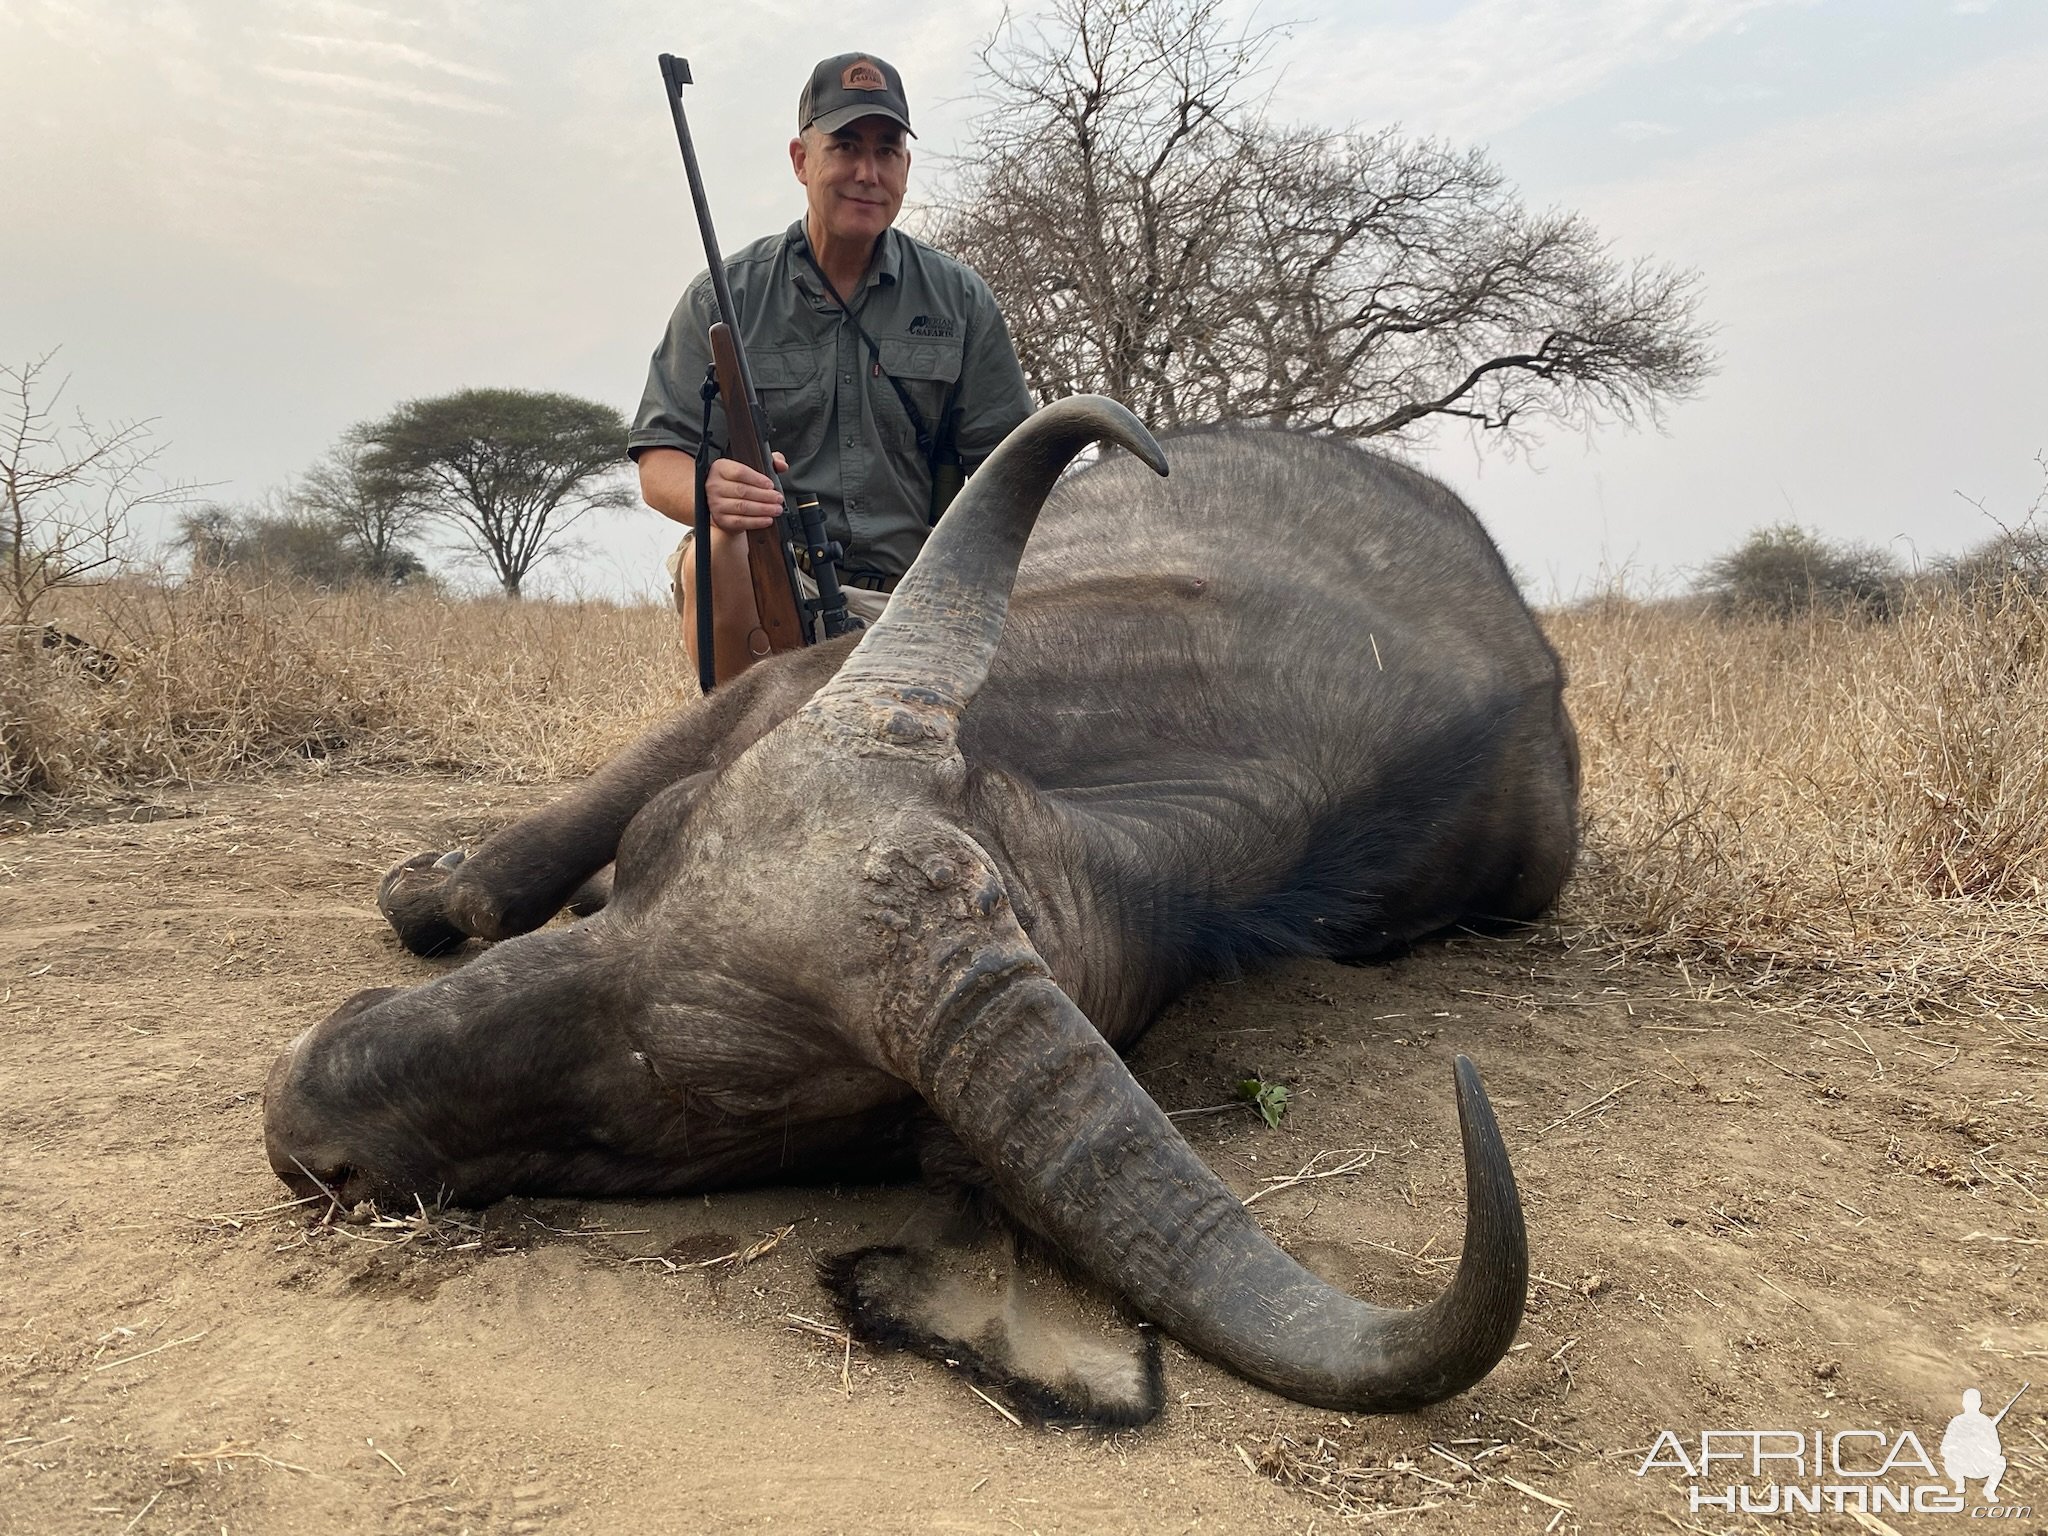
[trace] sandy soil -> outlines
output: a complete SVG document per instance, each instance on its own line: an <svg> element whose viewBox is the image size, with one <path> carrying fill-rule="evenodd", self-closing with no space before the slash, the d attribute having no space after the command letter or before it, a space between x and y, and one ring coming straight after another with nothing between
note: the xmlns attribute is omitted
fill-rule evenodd
<svg viewBox="0 0 2048 1536"><path fill-rule="evenodd" d="M2044 1160L2043 1036L1989 1017L1909 1030L1698 1003L1676 975L1604 970L1551 937L1433 948L1374 970L1305 963L1186 999L1148 1037L1135 1065L1168 1110L1208 1107L1252 1070L1296 1090L1283 1130L1238 1109L1179 1122L1236 1188L1362 1152L1360 1171L1275 1190L1257 1209L1292 1252L1365 1295L1403 1303L1431 1294L1459 1240L1461 1197L1448 1062L1461 1049L1482 1064L1518 1163L1538 1276L1518 1348L1478 1389L1416 1417L1352 1421L1271 1398L1168 1346L1169 1410L1153 1428L1113 1437L1015 1427L938 1365L844 1347L790 1321L829 1317L813 1260L889 1234L909 1202L899 1190L773 1190L672 1202L508 1202L461 1226L307 1227L263 1163L259 1087L277 1046L357 988L432 975L390 940L370 901L375 877L403 854L475 839L540 796L459 782L328 777L199 793L142 819L25 831L0 843L0 1531L162 1536L177 1532L1038 1532L1331 1531L1369 1511L1384 1528L1508 1532L1756 1529L1770 1523L1689 1508L1681 1473L1635 1474L1660 1429L1745 1428L1914 1430L1931 1452L1967 1385L1995 1405L2048 1368L2040 1257L2048 1216L2026 1173ZM2048 1379L2007 1416L2005 1504L2041 1508L2001 1528L2048 1530ZM1963 1515L1779 1520L1784 1529L1954 1529ZM747 1264L686 1268L788 1227L784 1240Z"/></svg>

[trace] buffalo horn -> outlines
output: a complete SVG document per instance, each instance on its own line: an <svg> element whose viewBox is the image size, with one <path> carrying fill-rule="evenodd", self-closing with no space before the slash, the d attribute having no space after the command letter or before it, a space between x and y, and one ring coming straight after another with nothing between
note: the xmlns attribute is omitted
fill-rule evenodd
<svg viewBox="0 0 2048 1536"><path fill-rule="evenodd" d="M1049 405L1019 425L969 481L898 586L883 616L874 623L832 681L815 696L799 718L910 748L931 744L950 750L957 718L987 676L1024 546L1043 504L1062 471L1088 444L1108 440L1128 450L1163 476L1167 471L1163 453L1146 428L1125 407L1105 397L1084 394Z"/></svg>
<svg viewBox="0 0 2048 1536"><path fill-rule="evenodd" d="M1289 1399L1342 1411L1400 1411L1434 1402L1476 1383L1509 1349L1523 1311L1528 1275L1525 1229L1507 1153L1475 1067L1461 1055L1454 1065L1467 1183L1467 1226L1461 1261L1449 1288L1427 1305L1406 1311L1365 1304L1311 1274L1278 1248L1237 1198L1195 1154L1097 1031L1024 945L1020 954L981 957L971 968L979 983L955 988L903 1070L996 1181L1014 1212L1187 1346Z"/></svg>

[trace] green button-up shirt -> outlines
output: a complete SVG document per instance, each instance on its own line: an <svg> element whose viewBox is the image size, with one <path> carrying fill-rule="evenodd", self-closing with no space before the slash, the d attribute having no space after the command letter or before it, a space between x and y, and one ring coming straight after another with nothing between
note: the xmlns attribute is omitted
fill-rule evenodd
<svg viewBox="0 0 2048 1536"><path fill-rule="evenodd" d="M771 444L788 459L787 490L817 495L829 535L846 547L846 569L894 578L909 567L927 535L932 476L918 449L914 426L888 379L876 371L863 343L806 258L804 223L799 220L784 233L755 242L727 259L727 273L755 386L769 420ZM892 228L859 291L845 296L880 351L880 366L905 386L934 436L948 411L957 411L954 441L962 465L971 472L1032 409L1023 374L992 293L971 268ZM651 362L644 398L627 443L632 454L660 445L696 454L702 418L701 387L710 358L708 332L717 305L707 271L688 287ZM725 443L724 410L713 403L712 441Z"/></svg>

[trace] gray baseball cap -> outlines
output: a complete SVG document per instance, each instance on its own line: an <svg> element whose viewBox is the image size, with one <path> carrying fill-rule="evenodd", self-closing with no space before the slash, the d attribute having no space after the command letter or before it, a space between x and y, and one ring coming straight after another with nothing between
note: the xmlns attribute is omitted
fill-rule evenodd
<svg viewBox="0 0 2048 1536"><path fill-rule="evenodd" d="M798 132L812 126L828 134L864 116L879 116L895 121L914 137L901 78L895 67L868 53L848 53L825 59L815 67L799 98Z"/></svg>

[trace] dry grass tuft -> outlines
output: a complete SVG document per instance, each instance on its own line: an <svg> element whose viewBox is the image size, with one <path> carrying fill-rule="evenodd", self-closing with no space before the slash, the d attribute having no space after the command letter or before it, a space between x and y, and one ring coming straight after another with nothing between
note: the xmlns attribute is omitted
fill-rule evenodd
<svg viewBox="0 0 2048 1536"><path fill-rule="evenodd" d="M515 782L550 781L589 771L650 723L695 693L673 615L650 607L485 600L455 602L431 594L363 590L327 595L285 585L211 576L176 587L124 583L73 595L56 622L115 658L114 676L99 679L65 652L22 646L0 648L0 797L23 797L41 811L179 784L235 778L311 761L392 770L466 771Z"/></svg>
<svg viewBox="0 0 2048 1536"><path fill-rule="evenodd" d="M1654 956L1706 969L1699 981L1738 985L1756 1002L1823 1004L1854 1015L1917 1021L1960 1011L2041 1018L2048 992L2048 599L2017 584L1992 592L1919 591L1890 623L1819 612L1792 623L1711 619L1685 607L1610 600L1551 617L1549 627L1572 671L1570 699L1586 753L1586 854L1562 915L1581 940L1625 957Z"/></svg>

